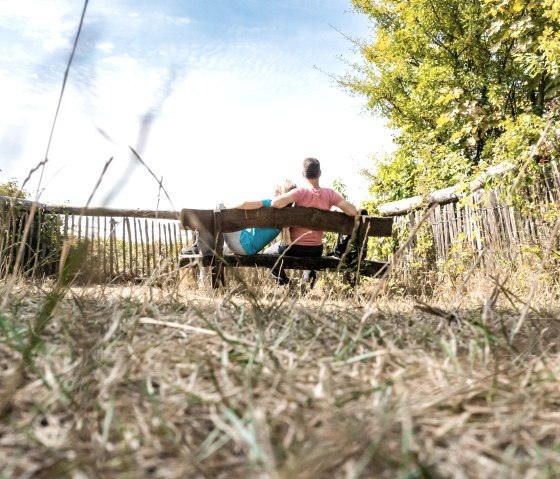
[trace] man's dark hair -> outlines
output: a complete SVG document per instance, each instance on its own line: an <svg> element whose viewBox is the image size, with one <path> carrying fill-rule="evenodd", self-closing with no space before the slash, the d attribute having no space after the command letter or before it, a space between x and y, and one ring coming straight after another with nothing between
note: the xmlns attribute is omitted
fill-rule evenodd
<svg viewBox="0 0 560 479"><path fill-rule="evenodd" d="M315 158L306 158L303 163L303 171L306 179L314 179L319 178L321 171L320 166L320 162Z"/></svg>

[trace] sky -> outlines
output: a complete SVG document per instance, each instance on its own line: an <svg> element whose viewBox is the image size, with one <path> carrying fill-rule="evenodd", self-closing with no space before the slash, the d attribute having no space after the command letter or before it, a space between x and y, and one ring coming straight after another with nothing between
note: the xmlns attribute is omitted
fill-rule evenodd
<svg viewBox="0 0 560 479"><path fill-rule="evenodd" d="M392 132L384 127L384 121L365 111L365 98L353 96L336 85L333 76L349 73L349 64L361 60L351 39L371 39L374 34L366 17L352 10L351 0L90 0L49 146L49 138L84 3L78 0L0 0L0 183L16 179L31 195L43 203L82 206L91 198L90 205L118 208L178 210L182 208L212 208L221 201L230 206L239 201L270 198L274 185L288 178L302 185L301 167L304 157L318 157L322 166L321 186L332 186L334 179L346 185L346 194L357 205L367 197L367 182L359 173L362 168L372 168L372 156L392 150ZM143 164L131 154L131 148L137 152Z"/></svg>

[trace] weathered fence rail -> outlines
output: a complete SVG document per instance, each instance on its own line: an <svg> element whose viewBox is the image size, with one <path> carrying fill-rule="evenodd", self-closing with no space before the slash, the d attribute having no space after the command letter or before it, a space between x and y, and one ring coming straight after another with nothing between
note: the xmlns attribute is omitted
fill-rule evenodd
<svg viewBox="0 0 560 479"><path fill-rule="evenodd" d="M436 262L445 262L457 256L476 258L483 256L483 262L497 255L512 262L522 262L524 253L532 248L549 249L559 248L555 222L560 213L560 176L558 162L549 161L531 170L534 176L523 186L517 186L515 195L510 195L512 182L494 181L494 187L487 187L486 183L489 179L499 177L516 170L509 165L502 164L476 179L466 188L457 186L434 192L425 198L417 197L381 205L380 210L382 216L394 216L394 231L400 231L404 236L413 230L428 209L429 213L426 221L431 238L426 238L426 229L420 230L411 240L403 255L405 267L426 258L426 251L418 248L419 244L433 243L431 253ZM526 200L519 202L520 197Z"/></svg>
<svg viewBox="0 0 560 479"><path fill-rule="evenodd" d="M489 179L513 171L510 165L502 164L476 179L466 188L452 187L434 192L426 198L416 197L380 206L381 215L394 217L393 230L403 241L421 220L428 206L427 228L420 228L409 242L401 258L403 272L411 271L411 265L429 261L440 263L455 258L480 258L487 262L498 257L513 262L522 262L528 251L552 252L560 250L557 221L560 216L560 169L557 161L549 161L531 170L533 177L517 193L517 198L524 195L527 200L522 208L510 197L507 182L494 182L492 188L484 187ZM32 276L57 273L63 243L71 239L73 244L86 244L87 252L82 270L91 281L131 280L150 277L156 272L175 271L181 247L192 242L191 233L181 228L178 211L132 210L44 205L32 202L0 197L0 279L16 269ZM426 254L427 244L430 251Z"/></svg>
<svg viewBox="0 0 560 479"><path fill-rule="evenodd" d="M97 208L83 208L68 206L45 205L32 202L0 197L0 277L4 277L15 268L32 276L57 273L62 247L65 241L72 240L72 245L85 244L86 253L81 273L93 280L105 281L119 279L129 280L148 277L156 271L166 272L175 270L181 248L191 240L188 233L180 227L178 213L173 211L163 211Z"/></svg>

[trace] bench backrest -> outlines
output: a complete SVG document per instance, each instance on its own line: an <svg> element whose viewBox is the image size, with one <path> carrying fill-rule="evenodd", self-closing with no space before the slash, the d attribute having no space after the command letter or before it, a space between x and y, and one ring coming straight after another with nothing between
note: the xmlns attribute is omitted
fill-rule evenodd
<svg viewBox="0 0 560 479"><path fill-rule="evenodd" d="M220 210L181 209L181 224L183 228L194 230L206 230L212 233L223 233L237 231L248 228L260 227L265 228L269 227L278 228L296 226L322 231L346 234L355 234L359 236L370 236L389 237L392 233L393 217L360 216L352 217L340 212L326 211L313 208L297 207L280 208L264 207L253 210L229 209Z"/></svg>

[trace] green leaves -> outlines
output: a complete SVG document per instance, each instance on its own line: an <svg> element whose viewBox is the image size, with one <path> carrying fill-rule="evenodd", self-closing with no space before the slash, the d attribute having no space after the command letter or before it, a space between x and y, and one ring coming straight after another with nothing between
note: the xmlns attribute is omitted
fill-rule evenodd
<svg viewBox="0 0 560 479"><path fill-rule="evenodd" d="M556 76L560 63L559 2L552 0L389 0L382 1L352 0L356 10L368 16L375 27L375 36L360 43L363 63L339 81L341 87L364 96L369 109L389 120L388 124L397 130L397 151L389 158L376 158L369 173L372 180L371 192L378 201L392 200L423 193L427 187L442 187L461 181L481 164L493 164L495 142L506 131L508 122L524 114L541 116L546 114L548 101L560 93L560 82Z"/></svg>
<svg viewBox="0 0 560 479"><path fill-rule="evenodd" d="M23 199L29 197L29 193L24 190L22 191L18 185L17 180L13 179L4 183L0 183L0 196L3 196Z"/></svg>

